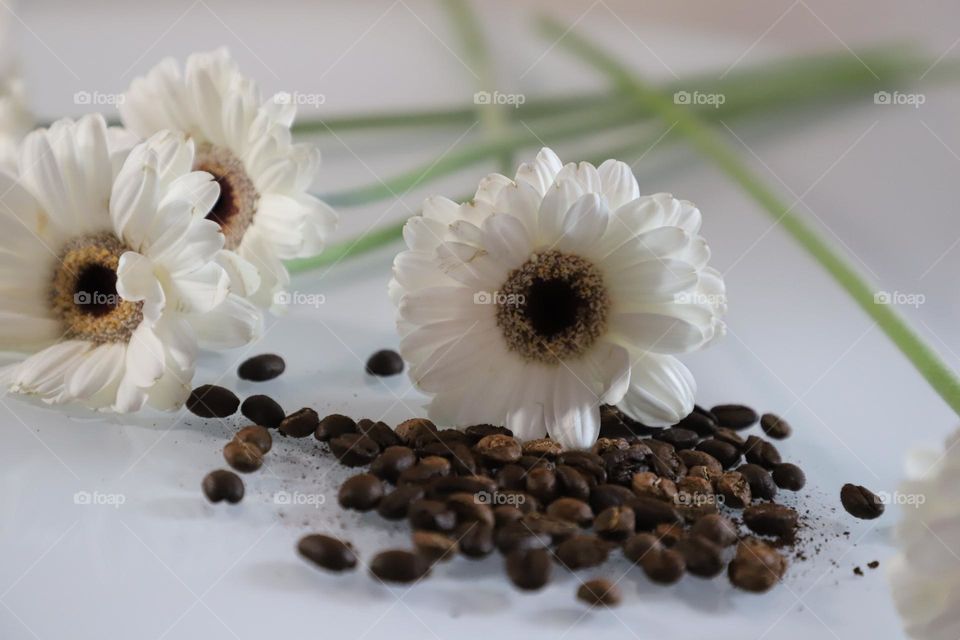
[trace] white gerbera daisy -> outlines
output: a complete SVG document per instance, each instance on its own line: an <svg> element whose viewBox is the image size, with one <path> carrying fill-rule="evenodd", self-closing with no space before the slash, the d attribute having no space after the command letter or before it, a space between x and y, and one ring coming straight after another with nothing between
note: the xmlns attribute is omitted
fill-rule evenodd
<svg viewBox="0 0 960 640"><path fill-rule="evenodd" d="M297 106L282 93L263 102L255 83L241 75L225 48L209 53L190 55L183 76L173 58L162 61L144 77L135 79L119 108L126 126L144 138L163 128L185 132L196 144L197 152L193 168L211 173L221 185L221 195L207 217L221 225L228 248L259 268L260 287L248 287L247 295L260 306L281 309L275 302L290 281L282 260L319 254L337 219L333 209L307 192L319 167L319 153L313 145L291 143L291 127Z"/></svg>
<svg viewBox="0 0 960 640"><path fill-rule="evenodd" d="M0 171L0 349L32 354L3 370L4 387L54 403L75 402L97 409L131 412L148 405L165 411L179 407L189 393L198 341L236 347L253 339L259 330L260 314L255 306L231 292L231 277L221 265L224 239L217 224L203 219L218 197L219 187L209 174L193 171L194 145L178 133L162 132L133 148L120 164L117 153L111 154L104 119L96 113L76 121L63 120L26 136L21 149L19 179Z"/></svg>
<svg viewBox="0 0 960 640"><path fill-rule="evenodd" d="M706 266L710 251L698 233L702 217L692 204L664 194L642 197L629 165L610 160L597 167L587 163L563 165L552 151L544 148L533 163L522 165L514 180L493 173L482 182L473 201L460 205L439 196L426 200L422 215L409 220L403 232L409 249L396 257L390 295L398 309L401 349L417 387L433 396L429 410L434 421L456 425L487 423L505 425L523 440L549 435L567 447L589 447L598 436L600 403L617 404L632 417L652 426L673 425L693 409L695 383L689 371L671 355L699 348L722 332L724 284L718 272Z"/></svg>

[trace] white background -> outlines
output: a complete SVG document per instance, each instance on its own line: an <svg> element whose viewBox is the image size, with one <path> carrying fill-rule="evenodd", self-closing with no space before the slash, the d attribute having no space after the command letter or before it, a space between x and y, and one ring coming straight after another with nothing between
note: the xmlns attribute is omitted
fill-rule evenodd
<svg viewBox="0 0 960 640"><path fill-rule="evenodd" d="M587 612L572 598L579 578L557 570L554 582L538 595L518 594L503 578L498 556L477 564L458 559L415 588L386 588L359 571L344 578L322 574L297 559L294 542L307 531L346 532L366 559L385 545L407 545L404 529L338 510L333 491L344 474L313 440L277 442L265 469L247 479L247 498L237 507L209 506L198 491L204 473L223 464L219 449L241 420L205 422L184 414L110 418L65 415L3 397L0 472L0 639L331 637L335 638L566 637L835 637L899 637L899 624L882 571L894 551L891 535L898 509L873 522L855 521L839 509L839 485L853 481L883 492L896 489L907 449L918 444L938 444L957 420L869 319L738 189L694 156L660 147L634 162L643 191L672 191L701 205L716 265L728 274L730 335L723 344L688 359L699 381L702 404L739 400L787 416L797 431L780 449L807 469L809 483L796 502L809 510L805 549L812 559L794 563L784 584L762 597L736 592L725 581L688 578L672 588L655 587L620 560L578 576L622 578L624 604L613 612ZM43 119L86 111L72 99L76 91L116 93L161 58L226 44L265 89L324 94L325 105L300 111L307 119L363 110L470 103L475 83L444 14L428 2L182 2L143 4L112 2L34 2L5 11L34 107ZM960 365L957 318L960 218L957 214L960 137L956 124L958 90L920 85L927 99L921 109L874 105L871 97L773 121L732 123L745 158L884 290L924 295L925 303L902 311L952 366ZM495 43L500 90L533 95L602 86L602 82L532 30L530 19L538 6L598 37L639 71L666 80L696 69L722 71L812 49L859 51L868 44L904 38L919 42L933 59L956 53L958 12L946 3L854 2L634 3L476 3ZM248 350L205 359L197 382L220 381L242 393L267 392L291 410L304 406L396 422L422 413L422 401L403 376L379 382L362 374L362 361L375 349L397 345L386 287L393 247L295 280L295 290L325 295L325 305L298 307L283 321L270 321L262 342ZM326 166L316 185L321 192L374 182L480 139L479 127L452 127L434 135L322 137ZM376 206L342 211L341 238L408 215L429 190L458 196L493 167L481 167ZM283 354L289 371L277 380L258 386L235 379L235 364L246 355L266 351ZM277 506L276 491L330 496L325 505ZM74 504L77 491L124 504ZM876 558L882 567L857 578L851 570ZM576 159L576 146L558 145L564 159ZM960 562L946 548L945 563Z"/></svg>

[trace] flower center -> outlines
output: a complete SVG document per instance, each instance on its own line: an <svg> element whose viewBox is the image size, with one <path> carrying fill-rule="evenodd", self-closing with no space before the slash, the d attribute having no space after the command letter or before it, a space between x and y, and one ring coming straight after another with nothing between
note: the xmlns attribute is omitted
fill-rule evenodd
<svg viewBox="0 0 960 640"><path fill-rule="evenodd" d="M497 322L510 349L528 360L554 364L583 355L606 330L606 322L610 303L601 273L592 263L580 257L555 251L547 251L533 256L525 263L511 272L496 298L497 310Z"/></svg>
<svg viewBox="0 0 960 640"><path fill-rule="evenodd" d="M206 217L218 223L225 237L225 249L234 250L239 246L245 232L252 222L257 208L259 196L240 159L226 148L205 143L198 146L194 165L194 169L212 174L220 187L220 196Z"/></svg>
<svg viewBox="0 0 960 640"><path fill-rule="evenodd" d="M142 302L134 302L122 299L116 291L118 259L128 249L114 234L105 232L76 238L67 243L60 256L51 287L51 310L64 326L64 338L83 340L100 344L112 342L128 342L133 332L142 320Z"/></svg>

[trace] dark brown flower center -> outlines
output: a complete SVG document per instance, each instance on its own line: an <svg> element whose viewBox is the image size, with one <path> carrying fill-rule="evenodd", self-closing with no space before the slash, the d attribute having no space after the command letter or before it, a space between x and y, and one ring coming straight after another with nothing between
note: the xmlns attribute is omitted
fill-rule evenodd
<svg viewBox="0 0 960 640"><path fill-rule="evenodd" d="M226 148L205 143L198 146L194 166L195 170L208 172L213 175L220 187L220 195L206 217L218 223L225 236L225 248L233 250L239 246L244 234L252 222L258 205L259 196L240 159Z"/></svg>

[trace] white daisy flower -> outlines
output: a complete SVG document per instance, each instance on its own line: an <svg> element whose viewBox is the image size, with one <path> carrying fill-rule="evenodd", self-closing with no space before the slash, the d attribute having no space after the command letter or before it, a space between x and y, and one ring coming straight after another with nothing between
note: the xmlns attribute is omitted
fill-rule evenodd
<svg viewBox="0 0 960 640"><path fill-rule="evenodd" d="M2 370L2 383L12 391L34 395L50 403L74 402L96 409L130 412L149 406L166 411L180 406L189 394L198 342L215 346L240 346L258 335L261 314L253 304L231 292L231 275L221 266L224 238L217 224L204 219L218 197L219 187L209 174L191 171L195 147L179 133L161 132L133 148L124 159L110 150L104 119L96 113L76 121L63 120L26 136L19 157L20 177L0 173L0 350L31 354Z"/></svg>
<svg viewBox="0 0 960 640"><path fill-rule="evenodd" d="M333 209L307 192L316 174L320 161L318 149L308 144L292 144L290 129L297 107L286 93L263 101L255 83L241 75L226 49L193 55L188 58L183 75L174 59L165 59L144 77L134 80L119 108L125 125L143 138L165 128L185 132L196 144L197 152L193 168L213 174L221 186L221 196L207 217L221 225L228 248L259 268L261 281L256 289L250 282L246 294L261 307L283 308L276 301L289 283L289 276L281 261L320 253L337 220Z"/></svg>
<svg viewBox="0 0 960 640"><path fill-rule="evenodd" d="M696 349L723 332L724 286L720 273L707 267L710 251L699 233L701 214L691 203L663 194L642 197L629 165L611 160L598 167L585 163L563 165L553 152L544 148L533 162L521 166L514 180L493 173L481 183L473 201L460 205L439 196L426 200L422 215L409 220L403 234L409 249L396 257L390 291L398 312L402 356L411 364L410 374L418 388L433 396L429 408L431 418L446 425L504 424L523 440L549 435L567 447L588 447L598 438L600 404L617 404L631 416L651 426L673 425L693 409L695 383L689 371L672 355Z"/></svg>

